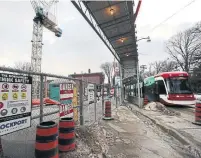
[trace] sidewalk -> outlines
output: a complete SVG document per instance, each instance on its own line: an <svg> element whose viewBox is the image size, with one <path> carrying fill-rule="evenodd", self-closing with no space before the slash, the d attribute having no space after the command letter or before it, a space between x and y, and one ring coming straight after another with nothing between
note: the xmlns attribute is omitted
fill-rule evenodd
<svg viewBox="0 0 201 158"><path fill-rule="evenodd" d="M113 116L114 120L104 121L102 120L96 125L92 128L92 132L94 136L98 141L94 144L100 144L101 150L99 148L98 152L103 154L99 154L99 157L109 158L113 157L124 158L176 158L191 157L183 151L181 145L178 141L174 140L166 135L158 129L151 123L147 120L143 120L138 117L125 106L121 106L113 111Z"/></svg>
<svg viewBox="0 0 201 158"><path fill-rule="evenodd" d="M164 113L159 110L155 111L150 110L140 109L136 106L132 104L126 104L133 109L132 110L132 111L136 111L140 113L151 120L159 127L173 137L178 140L186 146L190 152L194 154L195 157L201 157L201 135L200 137L201 130L201 126L198 126L191 123L194 122L194 117L186 114L181 113L181 115L176 114L174 115L169 115Z"/></svg>

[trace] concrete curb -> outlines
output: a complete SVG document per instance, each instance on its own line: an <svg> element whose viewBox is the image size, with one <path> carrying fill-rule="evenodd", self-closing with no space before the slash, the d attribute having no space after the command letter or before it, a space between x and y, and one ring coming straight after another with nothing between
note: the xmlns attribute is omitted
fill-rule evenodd
<svg viewBox="0 0 201 158"><path fill-rule="evenodd" d="M133 108L127 105L124 105L133 112L134 111L140 114L150 120L163 131L167 133L171 136L175 138L177 140L184 145L189 146L191 147L189 149L192 154L196 157L201 157L201 149L198 148L200 147L198 147L192 142L187 138L185 137L177 131L175 129L171 128L168 126L163 124L159 121L152 118L143 113L140 109L138 109L135 107ZM135 106L134 104L133 106Z"/></svg>

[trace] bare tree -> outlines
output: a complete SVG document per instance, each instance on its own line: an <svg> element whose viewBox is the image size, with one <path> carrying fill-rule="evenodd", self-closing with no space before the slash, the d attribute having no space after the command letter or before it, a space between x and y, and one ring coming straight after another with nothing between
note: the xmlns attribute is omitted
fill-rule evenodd
<svg viewBox="0 0 201 158"><path fill-rule="evenodd" d="M106 63L101 64L100 68L101 68L107 77L108 79L108 83L110 86L111 82L111 74L113 66L113 64L109 62L104 62Z"/></svg>
<svg viewBox="0 0 201 158"><path fill-rule="evenodd" d="M201 59L197 58L198 56L199 58L201 47L201 33L198 33L198 31L195 31L195 27L194 27L182 32L181 32L177 34L171 38L169 40L166 44L166 48L168 53L175 62L178 63L182 70L187 72L198 63L198 60L201 60Z"/></svg>
<svg viewBox="0 0 201 158"><path fill-rule="evenodd" d="M152 63L149 65L153 68L153 72L156 74L157 74L162 71L163 67L163 61L156 61Z"/></svg>
<svg viewBox="0 0 201 158"><path fill-rule="evenodd" d="M19 62L15 63L15 64L14 68L27 71L31 71L31 63L27 62Z"/></svg>
<svg viewBox="0 0 201 158"><path fill-rule="evenodd" d="M168 58L169 59L167 59L163 61L162 62L162 67L161 72L166 72L177 71L178 69L178 64L174 61L173 61Z"/></svg>
<svg viewBox="0 0 201 158"><path fill-rule="evenodd" d="M155 75L159 73L164 72L176 71L178 68L178 66L176 62L171 60L168 57L168 59L157 61L154 62L149 64L148 69L148 70L142 73L143 78L144 78Z"/></svg>
<svg viewBox="0 0 201 158"><path fill-rule="evenodd" d="M193 28L196 34L197 33L201 33L201 22L198 22Z"/></svg>
<svg viewBox="0 0 201 158"><path fill-rule="evenodd" d="M197 33L197 35L200 39L201 35L201 22L198 22L193 28L195 32L196 35ZM200 66L199 62L200 63L199 61L201 61L201 49L199 49L196 53L194 58L195 62L199 63L194 66L198 67ZM201 39L200 40L201 42Z"/></svg>

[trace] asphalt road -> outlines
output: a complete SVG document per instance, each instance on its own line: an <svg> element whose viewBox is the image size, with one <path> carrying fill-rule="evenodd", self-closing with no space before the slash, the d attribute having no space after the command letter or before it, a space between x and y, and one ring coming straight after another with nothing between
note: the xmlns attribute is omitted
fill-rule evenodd
<svg viewBox="0 0 201 158"><path fill-rule="evenodd" d="M182 118L188 121L193 122L195 117L195 106L166 106L167 109L171 111L179 112L180 113Z"/></svg>

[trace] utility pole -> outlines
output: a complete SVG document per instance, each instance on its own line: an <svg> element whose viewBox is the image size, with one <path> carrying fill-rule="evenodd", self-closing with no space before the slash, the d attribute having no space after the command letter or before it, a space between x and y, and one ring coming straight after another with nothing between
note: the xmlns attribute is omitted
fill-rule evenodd
<svg viewBox="0 0 201 158"><path fill-rule="evenodd" d="M141 64L140 69L142 69L143 74L147 68L147 66L146 65L142 65Z"/></svg>

